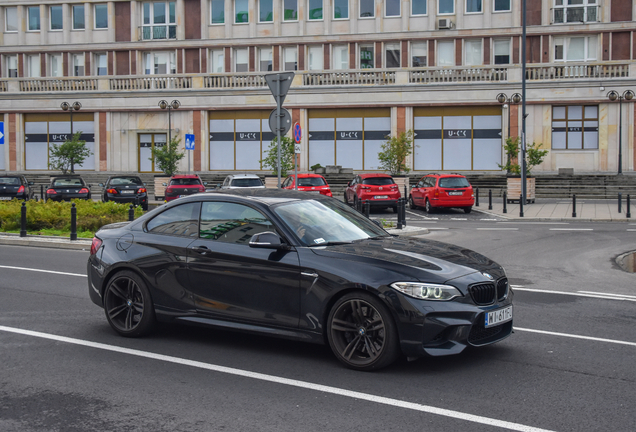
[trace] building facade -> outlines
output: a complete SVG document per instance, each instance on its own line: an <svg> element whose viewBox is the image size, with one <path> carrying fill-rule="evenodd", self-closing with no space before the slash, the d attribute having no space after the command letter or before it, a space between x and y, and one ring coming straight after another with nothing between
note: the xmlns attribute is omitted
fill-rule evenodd
<svg viewBox="0 0 636 432"><path fill-rule="evenodd" d="M315 165L338 165L358 171L379 171L377 154L386 136L409 130L415 132L414 150L407 164L416 172L439 171L501 173L504 138L521 134L522 41L522 0L210 0L74 2L53 0L45 2L0 0L0 93L1 105L0 171L47 172L50 145L64 141L73 132L81 131L92 153L79 170L98 172L158 172L150 157L152 148L166 144L169 136L183 138L185 133L195 134L195 146L181 166L199 172L265 171L260 162L273 137L268 120L275 103L264 78L266 74L293 71L295 75L284 105L302 128L300 171ZM621 155L623 172L635 171L636 112L629 91L636 91L636 7L634 0L527 0L526 77L526 143L538 142L550 153L535 172L555 172L561 168L573 168L576 173L616 173ZM179 101L179 108L161 109L158 102Z"/></svg>

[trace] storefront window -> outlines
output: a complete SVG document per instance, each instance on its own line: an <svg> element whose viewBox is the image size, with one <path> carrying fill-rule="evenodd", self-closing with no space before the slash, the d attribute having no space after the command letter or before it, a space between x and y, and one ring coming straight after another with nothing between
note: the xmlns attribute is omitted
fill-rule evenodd
<svg viewBox="0 0 636 432"><path fill-rule="evenodd" d="M598 149L598 106L588 106L573 105L569 106L554 106L552 110L552 149L565 150Z"/></svg>

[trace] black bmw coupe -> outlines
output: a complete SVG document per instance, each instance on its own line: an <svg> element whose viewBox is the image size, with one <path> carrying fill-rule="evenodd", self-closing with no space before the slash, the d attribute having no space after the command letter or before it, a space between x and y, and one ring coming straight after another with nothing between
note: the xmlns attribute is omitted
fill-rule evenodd
<svg viewBox="0 0 636 432"><path fill-rule="evenodd" d="M435 241L394 237L340 201L317 194L267 189L235 190L191 195L164 205L131 222L104 226L94 237L87 266L89 294L93 302L103 308L110 326L122 336L135 337L149 333L157 321L171 321L244 331L329 345L337 358L348 367L359 370L373 370L387 366L402 355L411 358L457 354L469 346L481 346L500 341L512 333L512 294L503 267L484 256L467 249Z"/></svg>

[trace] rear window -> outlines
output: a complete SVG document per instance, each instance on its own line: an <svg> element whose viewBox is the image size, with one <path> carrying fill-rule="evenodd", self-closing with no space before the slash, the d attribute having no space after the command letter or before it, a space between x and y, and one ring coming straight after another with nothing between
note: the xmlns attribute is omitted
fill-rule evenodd
<svg viewBox="0 0 636 432"><path fill-rule="evenodd" d="M439 187L444 188L470 187L470 185L467 179L463 177L451 177L449 178L441 178L439 181Z"/></svg>
<svg viewBox="0 0 636 432"><path fill-rule="evenodd" d="M262 183L260 179L256 178L242 178L238 179L234 179L231 184L231 186L236 187L249 187L262 186Z"/></svg>
<svg viewBox="0 0 636 432"><path fill-rule="evenodd" d="M20 179L16 177L0 177L0 184L3 185L20 185L21 183Z"/></svg>
<svg viewBox="0 0 636 432"><path fill-rule="evenodd" d="M170 184L171 185L180 185L184 186L195 185L202 185L201 181L199 179L195 178L181 178L179 179L171 179Z"/></svg>
<svg viewBox="0 0 636 432"><path fill-rule="evenodd" d="M83 185L81 179L77 178L58 178L53 181L53 186L81 186Z"/></svg>
<svg viewBox="0 0 636 432"><path fill-rule="evenodd" d="M383 186L390 185L394 184L394 180L392 178L388 177L372 177L370 178L366 178L362 180L362 184L366 185L379 186Z"/></svg>
<svg viewBox="0 0 636 432"><path fill-rule="evenodd" d="M120 186L133 185L137 185L141 186L142 184L141 180L137 177L117 177L119 178L115 178L111 179L110 184L112 186Z"/></svg>
<svg viewBox="0 0 636 432"><path fill-rule="evenodd" d="M325 180L321 177L309 177L307 178L299 178L298 181L298 186L322 186L326 185L326 184Z"/></svg>

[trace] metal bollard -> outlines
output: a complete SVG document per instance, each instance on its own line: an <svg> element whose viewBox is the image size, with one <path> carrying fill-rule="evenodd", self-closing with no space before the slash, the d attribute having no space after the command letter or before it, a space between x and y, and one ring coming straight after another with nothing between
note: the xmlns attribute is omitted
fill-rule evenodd
<svg viewBox="0 0 636 432"><path fill-rule="evenodd" d="M40 185L40 197L42 201L43 199L46 203L46 199L44 195L44 189L43 185Z"/></svg>
<svg viewBox="0 0 636 432"><path fill-rule="evenodd" d="M408 200L404 199L402 201L402 212L401 210L402 218L402 224L405 228L406 224L406 205L407 201Z"/></svg>
<svg viewBox="0 0 636 432"><path fill-rule="evenodd" d="M574 193L572 197L573 199L573 208L572 217L575 218L576 216L576 196Z"/></svg>
<svg viewBox="0 0 636 432"><path fill-rule="evenodd" d="M628 193L626 201L626 218L631 218L630 201L630 196Z"/></svg>
<svg viewBox="0 0 636 432"><path fill-rule="evenodd" d="M507 193L505 190L503 193L503 213L506 214L507 212Z"/></svg>
<svg viewBox="0 0 636 432"><path fill-rule="evenodd" d="M479 207L479 189L477 186L475 189L475 206L478 207Z"/></svg>
<svg viewBox="0 0 636 432"><path fill-rule="evenodd" d="M139 206L139 197L137 196L135 196L134 202L134 206L137 207Z"/></svg>
<svg viewBox="0 0 636 432"><path fill-rule="evenodd" d="M618 193L618 213L621 213L622 211L622 194L620 193Z"/></svg>
<svg viewBox="0 0 636 432"><path fill-rule="evenodd" d="M397 202L397 229L403 229L402 220L402 198L399 198Z"/></svg>
<svg viewBox="0 0 636 432"><path fill-rule="evenodd" d="M20 237L26 237L27 234L26 227L27 222L26 217L27 211L26 206L26 202L22 202L21 213L21 222Z"/></svg>
<svg viewBox="0 0 636 432"><path fill-rule="evenodd" d="M71 225L70 240L72 241L77 240L77 222L76 224L77 213L76 204L72 202L71 213Z"/></svg>
<svg viewBox="0 0 636 432"><path fill-rule="evenodd" d="M489 201L488 210L492 210L492 191L493 190L489 189L488 196L489 197Z"/></svg>
<svg viewBox="0 0 636 432"><path fill-rule="evenodd" d="M523 195L520 195L519 199L520 207L520 217L524 217L523 204Z"/></svg>
<svg viewBox="0 0 636 432"><path fill-rule="evenodd" d="M133 221L134 219L134 208L133 204L130 204L129 209L128 215L129 219L129 221Z"/></svg>
<svg viewBox="0 0 636 432"><path fill-rule="evenodd" d="M369 200L365 200L364 205L364 213L365 217L369 218L370 212L370 204Z"/></svg>

